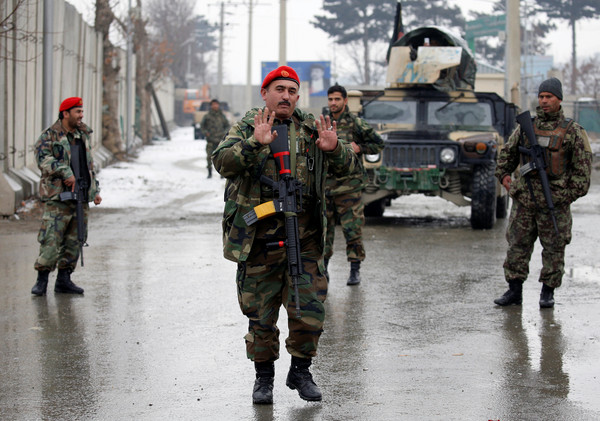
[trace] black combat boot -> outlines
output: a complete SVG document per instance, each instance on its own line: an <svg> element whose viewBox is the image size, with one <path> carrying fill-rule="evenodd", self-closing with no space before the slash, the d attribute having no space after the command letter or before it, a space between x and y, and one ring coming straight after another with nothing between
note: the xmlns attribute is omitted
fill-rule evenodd
<svg viewBox="0 0 600 421"><path fill-rule="evenodd" d="M517 305L522 305L522 285L523 285L521 281L510 281L509 284L509 290L504 293L500 298L494 300L494 303L500 306Z"/></svg>
<svg viewBox="0 0 600 421"><path fill-rule="evenodd" d="M311 358L300 358L292 356L291 366L287 377L286 384L291 390L298 390L299 396L303 399L309 401L321 401L322 397L321 391L315 383L309 370L311 363Z"/></svg>
<svg viewBox="0 0 600 421"><path fill-rule="evenodd" d="M553 296L554 290L555 288L550 287L545 284L543 284L540 296L540 298L539 302L540 308L553 308L555 303Z"/></svg>
<svg viewBox="0 0 600 421"><path fill-rule="evenodd" d="M49 274L49 271L38 271L38 275L37 280L31 291L31 293L37 296L42 296L46 294L47 287Z"/></svg>
<svg viewBox="0 0 600 421"><path fill-rule="evenodd" d="M254 385L252 398L254 404L273 404L274 362L255 362L256 378Z"/></svg>
<svg viewBox="0 0 600 421"><path fill-rule="evenodd" d="M208 167L208 174L207 178L210 178L208 179L212 178L212 167Z"/></svg>
<svg viewBox="0 0 600 421"><path fill-rule="evenodd" d="M83 294L84 290L73 283L70 278L71 270L69 269L59 269L58 272L54 291L57 293Z"/></svg>
<svg viewBox="0 0 600 421"><path fill-rule="evenodd" d="M361 261L351 261L351 269L349 277L347 281L347 285L356 285L360 283L361 281L360 273L359 273Z"/></svg>
<svg viewBox="0 0 600 421"><path fill-rule="evenodd" d="M325 258L324 261L325 271L324 276L325 274L328 284L330 280L330 279L329 275L328 270L329 259Z"/></svg>

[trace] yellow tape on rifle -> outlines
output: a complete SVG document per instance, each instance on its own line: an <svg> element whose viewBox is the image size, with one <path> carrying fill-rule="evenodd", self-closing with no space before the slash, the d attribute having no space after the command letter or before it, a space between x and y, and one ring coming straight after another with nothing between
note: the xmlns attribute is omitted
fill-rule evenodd
<svg viewBox="0 0 600 421"><path fill-rule="evenodd" d="M274 201L264 203L260 205L255 207L254 210L259 220L272 215L276 213L275 207L274 205Z"/></svg>

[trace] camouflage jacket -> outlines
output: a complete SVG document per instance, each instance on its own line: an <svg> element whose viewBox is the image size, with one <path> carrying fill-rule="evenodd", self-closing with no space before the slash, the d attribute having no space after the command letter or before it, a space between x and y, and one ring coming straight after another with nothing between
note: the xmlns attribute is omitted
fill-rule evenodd
<svg viewBox="0 0 600 421"><path fill-rule="evenodd" d="M211 110L201 119L201 128L206 138L207 142L217 144L224 138L230 125L224 113L220 110Z"/></svg>
<svg viewBox="0 0 600 421"><path fill-rule="evenodd" d="M566 132L562 146L566 160L565 171L559 176L548 176L554 206L568 205L580 197L586 195L590 184L592 153L586 131L577 123L573 122ZM529 148L529 142L518 125L509 138L507 143L500 151L495 175L501 181L507 175L511 175L517 168L521 162L521 154L518 149L519 145ZM536 171L529 172L529 176L536 200L533 200L525 177L520 176L518 170L514 175L509 192L511 197L528 207L546 207L546 201L544 197L540 179ZM562 108L556 113L544 113L539 106L536 111L537 115L534 119L534 127L541 130L553 130L560 126L565 120Z"/></svg>
<svg viewBox="0 0 600 421"><path fill-rule="evenodd" d="M213 152L212 159L216 170L227 179L223 222L224 257L235 262L246 261L257 236L257 231L264 232L261 223L273 223L275 216L271 216L248 227L242 216L261 204L273 199L273 190L260 181L260 176L264 175L276 181L278 180L275 162L270 151L269 145L262 145L253 137L254 129L254 117L257 113L258 107L249 111L244 118L233 126L226 137ZM324 153L316 146L317 134L314 116L295 108L292 118L296 133L297 146L295 178L303 183L303 201L304 215L299 215L299 219L308 216L315 222L316 227L305 227L299 224L300 236L311 229L320 237L320 253L324 247L326 228L325 202L324 191L327 171L340 175L355 171L358 165L358 157L340 142L334 151ZM274 124L281 124L277 119ZM277 225L274 230L281 228Z"/></svg>
<svg viewBox="0 0 600 421"><path fill-rule="evenodd" d="M71 161L71 155L70 144L66 131L62 128L61 120L57 120L54 124L43 132L38 139L35 145L35 154L38 167L41 171L41 175L39 193L42 201L55 200L59 200L59 194L67 189L63 181L74 175L70 165ZM90 186L88 190L88 202L92 202L100 190L95 171L92 156L90 142L91 128L82 123L80 128L76 129L73 134L75 138L81 138L85 146L87 164L90 175Z"/></svg>
<svg viewBox="0 0 600 421"><path fill-rule="evenodd" d="M354 192L364 189L368 181L367 174L362 163L362 154L375 154L379 152L383 149L384 145L383 141L379 134L364 120L350 113L346 107L337 121L337 135L351 148L350 143L355 142L360 148L360 152L357 154L359 158L359 165L354 172L341 177L337 177L329 173L326 184L326 195L336 195Z"/></svg>

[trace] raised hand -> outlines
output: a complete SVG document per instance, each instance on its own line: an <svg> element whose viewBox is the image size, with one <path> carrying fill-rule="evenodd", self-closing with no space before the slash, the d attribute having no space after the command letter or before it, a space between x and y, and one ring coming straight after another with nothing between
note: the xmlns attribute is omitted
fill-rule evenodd
<svg viewBox="0 0 600 421"><path fill-rule="evenodd" d="M331 122L330 116L326 116L320 115L319 119L315 121L318 133L318 137L316 144L320 149L326 152L333 151L337 147L338 141L336 130L337 128L337 124L335 121Z"/></svg>
<svg viewBox="0 0 600 421"><path fill-rule="evenodd" d="M273 111L269 117L269 108L265 106L264 113L263 110L259 110L257 115L254 118L254 136L257 141L263 145L267 145L271 143L277 136L277 131L271 132L273 124L275 117L275 111Z"/></svg>

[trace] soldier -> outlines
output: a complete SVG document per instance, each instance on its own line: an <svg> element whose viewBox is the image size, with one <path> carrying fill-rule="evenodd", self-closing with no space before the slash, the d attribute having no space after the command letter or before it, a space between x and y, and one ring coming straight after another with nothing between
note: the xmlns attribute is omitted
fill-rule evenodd
<svg viewBox="0 0 600 421"><path fill-rule="evenodd" d="M587 193L590 183L592 154L586 131L581 126L564 116L561 103L563 97L561 81L551 77L539 86L537 115L533 120L537 141L545 150L546 168L559 231L557 235L547 206L538 172L522 177L517 171L515 181L510 177L519 164L520 159L527 164L528 155L519 153L519 145L529 149L529 143L519 125L513 132L504 148L499 153L496 175L514 200L506 236L509 245L504 265L505 278L509 285L509 290L502 296L494 301L497 305L504 306L522 304L522 285L529 273L529 261L538 236L543 247L542 256L543 266L539 277L542 287L539 303L540 308L552 308L554 304L554 289L560 287L564 270L564 249L571 240L572 217L570 210L570 204Z"/></svg>
<svg viewBox="0 0 600 421"><path fill-rule="evenodd" d="M46 294L49 273L58 266L58 272L54 291L58 293L68 293L83 294L84 290L73 283L70 275L75 269L80 252L77 232L76 201L60 201L59 194L66 191L75 191L76 181L73 168L73 161L78 160L84 183L87 188L84 205L84 224L87 228L89 207L87 202L92 201L98 206L101 202L100 191L93 164L90 142L91 128L82 122L83 114L82 98L72 97L64 100L59 107L59 119L41 134L35 145L37 165L41 171L40 188L40 199L45 204L41 227L37 239L41 243L39 255L34 266L38 273L37 281L31 292L38 297ZM80 152L79 157L71 154L71 145L80 144L76 150Z"/></svg>
<svg viewBox="0 0 600 421"><path fill-rule="evenodd" d="M329 260L333 254L333 246L337 219L341 224L346 242L346 254L351 267L347 285L355 285L361 282L359 270L361 262L366 256L362 240L362 227L365 221L362 192L368 181L367 175L362 163L362 159L359 159L359 165L354 172L338 178L333 174L328 174L326 185L327 213L327 231L325 253L325 266L327 270ZM384 148L383 140L368 123L354 115L347 108L347 93L344 87L337 84L328 89L328 103L332 120L337 121L338 135L360 158L363 154L376 154Z"/></svg>
<svg viewBox="0 0 600 421"><path fill-rule="evenodd" d="M225 115L220 109L220 102L216 99L212 99L210 103L211 108L201 121L201 127L207 141L206 148L207 160L208 178L212 178L212 163L211 156L214 149L224 137L230 125Z"/></svg>
<svg viewBox="0 0 600 421"><path fill-rule="evenodd" d="M238 299L242 313L248 317L249 325L245 340L248 358L255 362L256 378L253 391L253 403L258 404L273 404L274 361L279 358L279 330L276 325L280 306L285 306L288 316L289 335L285 342L287 351L291 354L291 364L286 383L291 389L297 389L302 400L319 401L322 395L309 370L312 359L317 353L318 340L323 330L324 306L327 290L323 261L325 218L324 199L325 177L328 171L340 175L354 170L357 164L357 156L337 139L335 121L331 126L329 117L320 116L319 120L297 108L300 83L297 73L291 67L281 66L268 74L262 83L261 94L266 106L252 109L235 125L213 153L213 161L218 172L227 178L223 226L224 236L224 257L237 263L237 277ZM291 168L295 178L303 184L303 212L298 214L298 229L301 243L302 281L299 290L301 318L296 317L293 287L289 273L286 248L268 250L265 244L286 240L284 216L278 213L248 226L242 217L257 205L273 200L273 189L259 180L262 175L277 181L276 166L269 144L276 138L276 133L271 131L273 124L284 124L288 126Z"/></svg>

